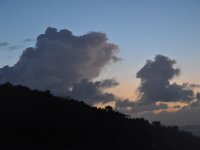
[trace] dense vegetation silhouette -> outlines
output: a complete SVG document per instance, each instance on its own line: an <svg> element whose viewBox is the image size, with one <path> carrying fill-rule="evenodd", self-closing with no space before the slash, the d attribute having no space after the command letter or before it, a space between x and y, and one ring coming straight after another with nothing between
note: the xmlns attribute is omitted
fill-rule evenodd
<svg viewBox="0 0 200 150"><path fill-rule="evenodd" d="M70 98L66 98L56 97L50 94L50 91L43 92L35 90L31 90L22 86L14 86L9 83L0 85L0 134L1 138L0 149L24 149L28 150L35 149L43 150L47 149L54 150L72 150L80 149L103 150L146 150L150 149L157 150L196 150L200 148L200 138L194 136L190 133L181 131L176 127L166 127L159 124L159 122L155 122L151 125L147 120L141 119L132 119L121 113L115 111L109 106L104 109L98 109L77 101Z"/></svg>

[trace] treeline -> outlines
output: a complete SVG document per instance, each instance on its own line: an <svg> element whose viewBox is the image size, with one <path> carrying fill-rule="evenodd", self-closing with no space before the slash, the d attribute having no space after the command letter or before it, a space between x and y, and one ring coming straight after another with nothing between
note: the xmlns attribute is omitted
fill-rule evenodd
<svg viewBox="0 0 200 150"><path fill-rule="evenodd" d="M176 127L165 127L158 124L160 123L150 124L147 120L141 119L131 119L126 115L112 110L111 106L104 109L99 109L85 104L85 103L74 100L70 98L62 98L51 95L49 91L41 92L43 91L31 90L22 86L14 86L9 83L7 83L0 85L0 134L1 138L0 143L0 150L8 149L13 150L17 149L36 150L73 150L80 149L103 150L146 150L150 149L157 150L196 150L200 149L200 138L196 137L189 133L181 131Z"/></svg>

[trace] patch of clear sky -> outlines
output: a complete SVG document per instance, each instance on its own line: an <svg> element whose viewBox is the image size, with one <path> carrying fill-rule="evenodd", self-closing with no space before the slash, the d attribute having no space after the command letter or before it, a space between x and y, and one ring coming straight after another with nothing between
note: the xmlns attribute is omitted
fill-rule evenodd
<svg viewBox="0 0 200 150"><path fill-rule="evenodd" d="M36 38L37 36L45 31L46 27L51 26L55 27L59 29L66 28L70 30L76 35L84 34L90 31L100 31L106 33L110 41L118 45L119 45L120 53L123 59L121 63L114 72L110 69L104 76L127 76L121 73L123 69L123 72L129 71L130 76L134 76L138 69L144 65L146 59L153 59L155 54L162 54L178 60L179 65L188 77L195 74L200 76L200 68L197 68L200 55L200 1L198 0L125 0L100 0L43 0L0 0L0 42L7 42L13 45L24 45L24 48L19 48L12 51L5 50L5 48L0 47L0 66L9 65L13 65L18 59L25 47L33 46L35 42L24 43L23 40L29 38Z"/></svg>

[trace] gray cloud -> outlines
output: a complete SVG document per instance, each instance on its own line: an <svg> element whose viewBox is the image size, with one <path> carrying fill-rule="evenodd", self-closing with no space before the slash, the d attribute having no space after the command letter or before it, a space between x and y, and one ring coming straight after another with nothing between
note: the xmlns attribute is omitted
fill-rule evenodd
<svg viewBox="0 0 200 150"><path fill-rule="evenodd" d="M188 106L183 107L183 109L199 109L200 111L200 94L198 91L196 95L194 102L193 100Z"/></svg>
<svg viewBox="0 0 200 150"><path fill-rule="evenodd" d="M116 97L111 93L104 92L105 89L117 86L119 84L113 79L105 79L107 80L92 82L94 81L83 80L79 83L74 84L72 89L71 92L70 96L76 99L81 100L87 103L92 105L100 102L101 103L106 103L111 101L115 101Z"/></svg>
<svg viewBox="0 0 200 150"><path fill-rule="evenodd" d="M11 45L10 43L6 42L0 42L0 45L1 49L11 51L25 47L22 45Z"/></svg>
<svg viewBox="0 0 200 150"><path fill-rule="evenodd" d="M59 31L55 28L47 28L46 32L42 34L37 37L36 46L25 49L18 62L14 66L10 67L6 66L0 69L0 83L7 82L7 81L16 84L21 84L30 87L34 89L44 90L48 89L52 91L55 95L65 95L68 90L75 84L80 82L84 79L90 80L100 75L101 71L109 62L117 60L117 56L118 48L115 44L109 43L107 39L106 34L99 32L91 32L87 34L80 36L74 36L71 31L64 29Z"/></svg>
<svg viewBox="0 0 200 150"><path fill-rule="evenodd" d="M200 113L200 99L198 99L200 95L200 94L197 94L197 99L182 108L178 105L177 105L173 107L180 110L173 112L168 112L164 110L168 108L169 107L165 104L155 105L157 104L153 103L146 105L140 104L136 102L133 102L129 100L120 101L116 102L116 110L117 110L130 115L133 117L142 117L149 120L150 122L153 121L161 121L162 124L169 125L181 125L179 126L188 125L200 125L200 117L199 119ZM155 110L163 110L163 111L159 113L154 113L153 111Z"/></svg>
<svg viewBox="0 0 200 150"><path fill-rule="evenodd" d="M156 114L151 112L147 112L146 114L141 115L141 117L149 118L147 119L152 121L156 120L160 120L163 124L168 124L181 125L200 125L200 117L199 119L200 113L200 94L198 91L194 100L187 105L181 108L180 106L175 106L175 108L179 108L180 110L173 112L168 112L164 111Z"/></svg>
<svg viewBox="0 0 200 150"><path fill-rule="evenodd" d="M160 55L157 55L154 61L148 60L147 61L143 68L137 73L137 78L141 79L141 83L139 88L140 96L140 102L145 103L151 103L159 101L164 102L170 102L181 101L188 102L192 100L193 100L193 92L190 85L189 87L187 84L179 85L175 83L171 84L170 82L175 76L179 76L181 70L177 68L173 68L176 63L176 61L168 58L168 57Z"/></svg>
<svg viewBox="0 0 200 150"><path fill-rule="evenodd" d="M200 93L198 92L197 91L196 98L198 100L200 100Z"/></svg>
<svg viewBox="0 0 200 150"><path fill-rule="evenodd" d="M11 51L23 48L25 46L21 45L12 45L8 47L7 46L6 50Z"/></svg>
<svg viewBox="0 0 200 150"><path fill-rule="evenodd" d="M200 113L200 94L198 91L197 93L193 100L185 106L181 108L181 106L177 105L176 105L173 107L180 110L173 112L168 112L164 109L166 109L169 107L167 105L163 104L157 105L157 107L155 103L148 103L150 104L134 102L128 100L120 101L116 102L116 109L132 116L133 117L143 117L149 120L150 121L158 121L158 120L162 122L162 124L169 125L182 125L180 126L187 125L200 125L200 117L199 119ZM161 113L154 113L153 110L160 110L158 109L163 110Z"/></svg>
<svg viewBox="0 0 200 150"><path fill-rule="evenodd" d="M195 108L185 107L185 108L178 110L180 111L172 112L168 112L164 111L160 113L156 113L156 114L152 112L149 112L145 114L143 114L140 116L149 119L147 120L153 121L158 120L162 122L162 124L175 125L200 125L200 118L199 120L200 112L200 108Z"/></svg>
<svg viewBox="0 0 200 150"><path fill-rule="evenodd" d="M200 86L195 84L184 83L180 85L176 83L170 83L170 82L174 77L179 76L180 72L180 69L173 67L176 63L176 61L169 58L165 56L159 55L157 55L154 61L150 60L147 60L146 64L139 70L137 74L137 78L141 79L141 82L138 91L139 89L139 96L137 100L133 101L128 99L122 100L120 99L116 102L115 107L118 110L131 115L142 114L155 114L151 112L157 110L165 110L169 108L167 104L159 103L156 102L186 102L190 108L194 107L199 107L200 105L200 95L198 92L196 96L195 95L193 91L193 88L197 88ZM181 109L180 105L173 108L177 108ZM150 115L151 117L154 115Z"/></svg>
<svg viewBox="0 0 200 150"><path fill-rule="evenodd" d="M198 84L188 84L188 86L190 86L192 88L200 88L200 85Z"/></svg>
<svg viewBox="0 0 200 150"><path fill-rule="evenodd" d="M28 39L24 39L23 42L31 42L36 40L32 38L26 38Z"/></svg>
<svg viewBox="0 0 200 150"><path fill-rule="evenodd" d="M115 97L115 110L131 115L133 117L143 117L151 121L160 121L164 124L169 125L200 125L200 118L199 120L200 112L200 94L199 92L195 95L193 91L194 88L199 88L199 85L196 84L184 83L180 85L176 83L169 83L175 76L179 76L180 70L174 67L176 61L160 55L157 55L154 61L148 60L144 67L138 72L137 77L141 79L141 83L139 89L140 95L138 99L134 101L129 99L122 99L118 97ZM176 105L172 107L178 111L172 112L166 112L169 107L167 104L159 103L157 102L186 102L187 105L183 107L180 105ZM160 113L154 113L155 110L163 111Z"/></svg>
<svg viewBox="0 0 200 150"><path fill-rule="evenodd" d="M128 99L127 99L120 101L119 99L115 104L115 108L120 111L126 113L130 114L137 113L142 113L150 111L158 110L163 109L167 109L168 107L168 105L164 104L160 104L152 103L147 105L145 104L131 101Z"/></svg>
<svg viewBox="0 0 200 150"><path fill-rule="evenodd" d="M132 108L136 106L136 103L128 99L124 99L126 100L120 100L116 102L115 107L119 109L123 109L126 108L124 109L128 108Z"/></svg>
<svg viewBox="0 0 200 150"><path fill-rule="evenodd" d="M116 109L120 111L130 115L133 117L141 117L147 119L151 122L152 121L161 121L162 124L169 125L181 125L179 126L188 125L200 125L200 117L199 119L200 113L200 94L197 94L196 96L197 98L193 101L189 103L185 106L181 108L181 106L177 105L173 107L180 110L172 112L164 111L169 107L165 104L161 104L156 106L155 102L147 105L140 104L136 102L131 102L128 100L123 101L119 103L118 101L116 104ZM154 113L153 111L155 110L163 110L163 111L159 113Z"/></svg>
<svg viewBox="0 0 200 150"><path fill-rule="evenodd" d="M7 42L0 42L0 46L3 47L9 46L9 43Z"/></svg>

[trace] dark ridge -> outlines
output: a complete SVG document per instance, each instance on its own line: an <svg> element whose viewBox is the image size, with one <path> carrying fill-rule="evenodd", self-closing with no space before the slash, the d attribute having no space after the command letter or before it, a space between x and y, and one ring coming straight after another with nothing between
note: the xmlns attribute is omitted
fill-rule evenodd
<svg viewBox="0 0 200 150"><path fill-rule="evenodd" d="M200 138L194 136L190 133L181 131L176 127L166 127L159 124L159 122L155 122L151 125L147 120L141 119L131 119L126 115L112 110L112 107L109 106L104 109L98 109L77 101L70 98L62 98L51 95L49 91L43 92L35 90L31 90L22 86L14 86L9 83L0 85L0 134L1 138L0 143L0 149L13 150L19 149L22 150L66 150L87 149L96 150L146 150L150 149L157 150L196 150L200 149Z"/></svg>

